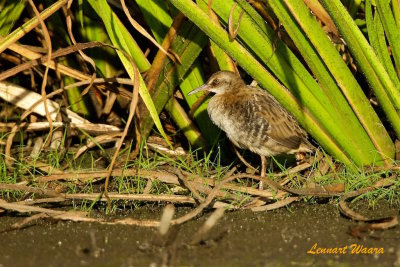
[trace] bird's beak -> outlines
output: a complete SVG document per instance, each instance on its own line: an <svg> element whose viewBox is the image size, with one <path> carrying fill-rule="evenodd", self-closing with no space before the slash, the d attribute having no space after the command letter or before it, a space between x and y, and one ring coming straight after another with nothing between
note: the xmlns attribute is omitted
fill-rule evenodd
<svg viewBox="0 0 400 267"><path fill-rule="evenodd" d="M188 96L192 95L201 91L205 91L209 89L209 85L207 84L205 84L195 89L188 93Z"/></svg>

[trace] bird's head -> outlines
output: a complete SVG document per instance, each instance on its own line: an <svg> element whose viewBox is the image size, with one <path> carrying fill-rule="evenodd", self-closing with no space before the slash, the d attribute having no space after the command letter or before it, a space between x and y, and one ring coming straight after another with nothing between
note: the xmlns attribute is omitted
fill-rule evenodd
<svg viewBox="0 0 400 267"><path fill-rule="evenodd" d="M228 92L234 90L239 86L244 85L244 83L242 79L236 74L232 72L228 71L220 71L218 72L213 74L205 84L199 87L188 93L188 95L191 95L201 91L207 91L212 92L216 94L220 94Z"/></svg>

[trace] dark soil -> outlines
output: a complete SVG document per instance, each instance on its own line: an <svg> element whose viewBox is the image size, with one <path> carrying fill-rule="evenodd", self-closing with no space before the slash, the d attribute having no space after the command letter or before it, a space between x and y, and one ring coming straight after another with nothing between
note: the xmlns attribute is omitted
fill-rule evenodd
<svg viewBox="0 0 400 267"><path fill-rule="evenodd" d="M192 245L193 236L210 214L171 229L167 237L160 237L156 229L133 226L121 226L86 223L41 221L37 224L24 229L10 230L10 225L23 219L8 213L0 218L0 266L153 266L169 265L184 266L400 266L400 226L384 231L362 232L356 237L358 227L362 225L341 216L334 204L294 204L290 207L268 212L256 213L244 211L227 212L211 230L208 237L201 244ZM369 208L364 205L355 205L365 214L372 214L378 217L398 215L399 207L393 208L384 204ZM137 218L160 218L161 209L143 208L133 211L130 216ZM310 251L317 252L313 247L322 248L342 248L343 254L309 254ZM365 254L352 251L352 244L364 248L376 248L380 253ZM185 208L178 212L188 212ZM350 227L356 228L350 231Z"/></svg>

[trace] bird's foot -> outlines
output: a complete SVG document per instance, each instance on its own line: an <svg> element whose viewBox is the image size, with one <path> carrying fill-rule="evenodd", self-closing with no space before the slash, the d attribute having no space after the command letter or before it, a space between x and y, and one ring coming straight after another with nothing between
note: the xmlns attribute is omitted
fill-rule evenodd
<svg viewBox="0 0 400 267"><path fill-rule="evenodd" d="M297 165L299 165L304 162L306 158L306 154L303 152L298 152L294 154L296 155L295 156Z"/></svg>

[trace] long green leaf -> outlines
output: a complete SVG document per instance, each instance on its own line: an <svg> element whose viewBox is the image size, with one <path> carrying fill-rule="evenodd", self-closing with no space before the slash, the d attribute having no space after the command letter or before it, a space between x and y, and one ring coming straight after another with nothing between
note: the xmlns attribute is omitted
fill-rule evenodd
<svg viewBox="0 0 400 267"><path fill-rule="evenodd" d="M386 0L380 0L376 2L378 11L380 18L385 30L386 35L390 45L393 57L397 70L400 70L400 33L396 25L395 19L389 5L390 1ZM400 87L396 89L400 90Z"/></svg>
<svg viewBox="0 0 400 267"><path fill-rule="evenodd" d="M133 57L135 63L141 72L147 71L150 67L150 62L145 58L141 49L117 16L111 9L107 2L104 0L87 0L91 6L102 20L104 24L110 39L115 46L121 48L131 56Z"/></svg>
<svg viewBox="0 0 400 267"><path fill-rule="evenodd" d="M0 36L6 36L12 28L15 23L20 16L25 7L25 0L18 0L13 1L8 1L6 2L4 7L0 10Z"/></svg>
<svg viewBox="0 0 400 267"><path fill-rule="evenodd" d="M394 16L396 23L396 25L399 32L400 30L400 1L398 0L394 0L390 1L392 2L392 7Z"/></svg>
<svg viewBox="0 0 400 267"><path fill-rule="evenodd" d="M151 30L157 42L161 43L163 39L168 31L173 21L174 16L170 14L167 4L164 0L136 0L136 1L142 12L147 24Z"/></svg>
<svg viewBox="0 0 400 267"><path fill-rule="evenodd" d="M351 166L351 161L336 144L327 133L320 126L315 119L305 107L301 105L289 91L277 82L269 72L244 48L235 40L231 40L226 32L220 27L210 20L208 16L199 7L189 0L171 0L169 1L182 12L203 31L217 44L222 48L234 59L254 78L265 88L267 88L277 99L283 105L296 116L299 121L320 143L324 147L338 159Z"/></svg>
<svg viewBox="0 0 400 267"><path fill-rule="evenodd" d="M185 77L180 86L184 97L187 103L190 108L198 101L199 96L192 95L190 96L187 95L189 92L205 83L205 76L202 69L201 64L197 59L193 64L190 71L186 77ZM207 113L207 105L208 101L205 101L197 108L193 115L209 145L211 145L215 143L220 131L211 121Z"/></svg>
<svg viewBox="0 0 400 267"><path fill-rule="evenodd" d="M155 88L152 94L153 99L158 112L162 112L161 111L172 96L176 87L185 79L190 70L195 60L199 55L204 47L207 43L207 38L198 28L191 23L184 23L179 32L171 47L179 57L182 63L183 64L176 64L167 59L163 69L161 72ZM149 133L152 125L152 121L147 115L146 111L141 113L142 117L141 133L145 136Z"/></svg>
<svg viewBox="0 0 400 267"><path fill-rule="evenodd" d="M357 12L362 1L363 0L350 0L348 8L348 11L351 16L355 18L357 14Z"/></svg>
<svg viewBox="0 0 400 267"><path fill-rule="evenodd" d="M365 13L369 40L371 44L381 63L382 63L396 87L399 86L399 81L387 48L386 39L382 23L378 12L375 12L375 16L373 16L372 11L372 7L371 0L366 0L365 5Z"/></svg>
<svg viewBox="0 0 400 267"><path fill-rule="evenodd" d="M144 71L148 69L150 65L140 48L124 26L116 15L109 6L106 0L89 0L90 4L102 20L105 25L107 31L111 41L113 44L129 54L134 60L140 71ZM169 143L168 139L162 127L161 122L158 116L158 113L151 97L141 76L140 77L140 82L139 93L148 110L151 117L158 130L167 142ZM117 50L117 53L131 79L134 80L134 69L127 57Z"/></svg>
<svg viewBox="0 0 400 267"><path fill-rule="evenodd" d="M36 16L26 22L21 26L16 29L15 30L0 41L0 53L1 53L9 46L17 41L26 34L38 25L39 25L39 22ZM42 20L46 19L66 4L68 0L59 0L49 7L40 13Z"/></svg>
<svg viewBox="0 0 400 267"><path fill-rule="evenodd" d="M211 40L210 41L210 45L211 53L215 58L218 64L220 70L224 70L228 71L235 72L237 71L237 67L235 65L234 61L226 54L224 50L219 47L216 43ZM214 11L208 8L208 3L206 6L205 3L201 1L197 1L197 2L199 6L203 11L209 15L210 19L217 23L219 26L219 21L218 17L214 12Z"/></svg>
<svg viewBox="0 0 400 267"><path fill-rule="evenodd" d="M325 109L329 112L336 127L331 124L327 125L328 130L338 139L343 148L358 165L370 164L381 158L379 154L374 153L375 149L374 145L346 100L324 62L318 54L315 48L291 15L290 13L280 1L270 2L270 6L278 17L280 21L295 44L309 67L314 74L320 86L315 85L311 90L320 92L316 97L320 99L327 99L321 108L315 109L315 113L320 109Z"/></svg>
<svg viewBox="0 0 400 267"><path fill-rule="evenodd" d="M136 0L144 16L146 21L157 41L161 43L173 21L172 19L172 15L168 12L171 8L169 8L164 0ZM194 95L187 98L187 93L205 83L205 79L200 62L197 59L180 85L180 88L190 108L197 100L199 96L198 95ZM206 103L203 103L196 111L193 115L202 133L209 143L212 144L217 136L218 130L211 122L208 116L204 116L203 112L206 108ZM190 133L197 131L194 129L190 129L187 124L185 114L178 114L183 111L182 109L176 110L172 110L178 106L169 104L168 109L174 121L179 125L186 125L182 129L192 145L198 146L199 142L197 136ZM177 13L176 9L171 5L173 13Z"/></svg>
<svg viewBox="0 0 400 267"><path fill-rule="evenodd" d="M306 6L302 1L288 0L284 0L286 5L293 15L316 49L340 87L343 93L374 144L377 151L382 157L393 158L394 154L394 146L387 132L365 96L360 86L323 30ZM349 46L367 77L376 90L377 94L389 101L387 107L393 109L382 84L381 78L386 83L392 83L383 67L361 33L349 14L339 0L321 0L326 7L329 6L328 11L336 25L344 36ZM397 115L392 113L395 119L394 122L398 123ZM371 62L374 62L374 66L371 66Z"/></svg>
<svg viewBox="0 0 400 267"><path fill-rule="evenodd" d="M201 133L189 118L184 110L180 105L176 99L173 96L166 104L165 108L170 114L179 128L182 130L185 136L191 143L193 145L197 147L206 147L208 143L204 139Z"/></svg>
<svg viewBox="0 0 400 267"><path fill-rule="evenodd" d="M246 11L241 20L238 36L249 49L253 51L262 61L278 78L311 112L325 130L329 131L334 139L358 165L370 164L375 156L368 152L374 151L374 146L353 112L326 68L307 39L302 32L296 35L292 35L292 39L301 47L301 51L315 73L321 86L313 78L298 59L282 41L278 40L274 43L275 32L268 27L246 1L237 0ZM234 2L230 0L214 1L212 6L226 23L228 19ZM285 25L288 21L289 13L284 18L282 10L279 14L281 22ZM238 19L242 10L237 6L232 18ZM296 25L289 25L288 29L289 35L296 29ZM203 0L198 2L203 9L207 8L207 2ZM278 2L270 2L271 7Z"/></svg>

